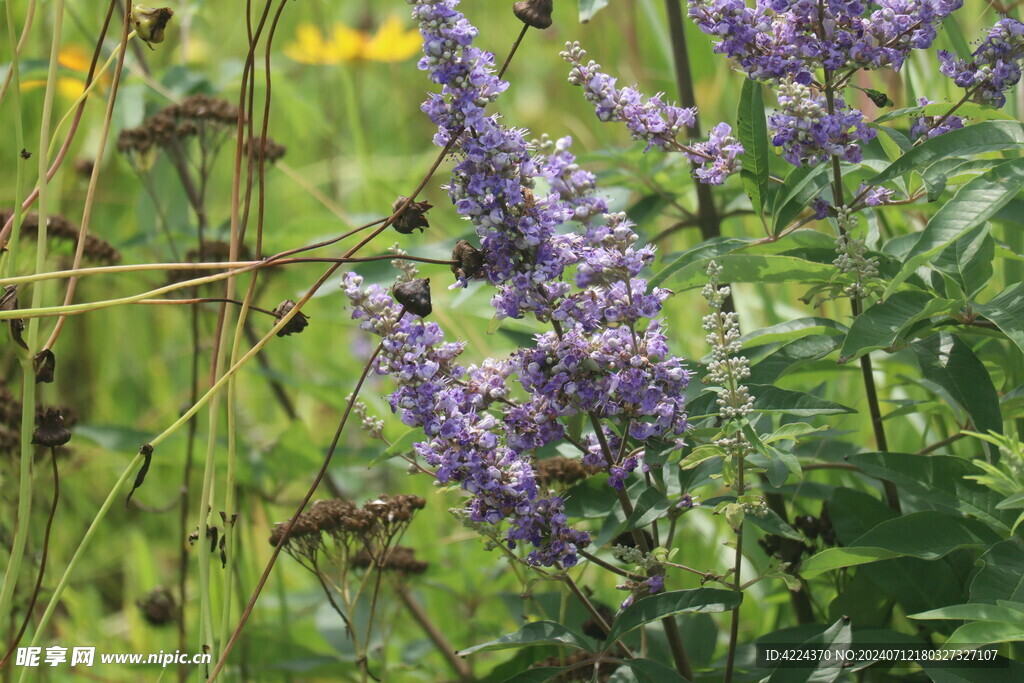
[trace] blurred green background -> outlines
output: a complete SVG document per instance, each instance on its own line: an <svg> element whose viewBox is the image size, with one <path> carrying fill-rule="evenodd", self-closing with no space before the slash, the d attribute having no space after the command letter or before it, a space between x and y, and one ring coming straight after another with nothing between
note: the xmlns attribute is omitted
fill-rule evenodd
<svg viewBox="0 0 1024 683"><path fill-rule="evenodd" d="M316 242L388 214L394 198L413 189L434 157L433 127L418 107L432 86L417 69L407 5L399 0L330 2L305 0L286 5L272 45L270 136L288 148L283 161L266 169L265 253ZM588 23L580 23L576 2L555 2L555 25L545 32L530 31L506 75L512 87L497 103L506 123L555 138L571 135L582 165L599 173L602 189L638 222L640 235L656 241L664 256L699 242L696 227L678 226L681 208L694 209L693 187L684 160L642 151L621 127L597 122L581 91L566 82L567 66L557 53L574 39L621 82L677 99L663 5L652 0L613 0ZM189 307L125 306L72 317L57 346L57 382L41 386L43 403L72 406L77 415L75 436L60 463L62 488L41 602L45 600L105 495L141 445L168 426L188 404L192 354ZM274 340L264 354L266 365L251 363L241 374L236 423L239 442L240 545L232 621L270 554L269 529L291 513L319 465L352 386L374 342L351 323L340 288L330 282L305 309L312 323L301 335ZM436 493L428 477L408 475L400 459L367 466L385 447L351 425L318 498L334 490L359 502L380 492L418 493L429 500L404 540L431 568L410 585L448 639L460 649L504 634L526 617L557 618L566 605L560 584L523 581L447 512L461 501L457 492ZM148 625L136 603L156 586L176 587L181 545L178 521L186 438L184 429L159 447L137 508L114 505L69 587L51 628L54 645L97 645L106 651L171 652L179 647L176 627ZM196 222L170 162L156 154L146 183L111 143L101 157L97 146L110 76L90 101L67 162L51 185L50 210L79 222L88 182L73 162L97 160L102 173L91 229L122 252L122 263L169 262L196 246ZM181 1L162 44L130 51L117 99L113 135L192 93L207 93L236 103L247 42L244 3ZM228 676L258 680L333 680L356 673L340 620L326 605L315 579L283 556L232 659ZM478 284L463 291L434 287L434 314L451 338L467 340L466 362L507 354L535 327L512 321L490 334L489 290ZM0 126L9 133L0 170L1 206L15 202L13 120L20 115L35 154L51 30L51 3L42 0L22 60L21 111L9 92L0 111ZM441 680L448 674L443 662L394 600L385 595L378 645L386 650L390 680ZM707 37L686 25L702 125L733 121L743 77L712 51ZM442 190L450 164L446 162L422 195L434 205L426 234L383 234L363 254L380 254L395 241L411 254L446 259L455 240L472 235ZM106 3L68 3L55 114L62 117L81 85ZM938 71L933 50L913 56L900 80L882 73L861 84L882 89L901 107L923 94L937 101L958 96ZM736 297L744 330L809 313L795 288L739 286ZM678 537L679 561L702 569L725 566L724 525L708 514L694 513ZM703 300L692 290L671 299L665 313L677 353L696 360L704 356ZM470 0L460 7L480 29L479 44L503 58L520 29L507 2ZM223 146L208 190L209 238L226 239L229 229L233 140ZM256 303L270 310L285 298L297 299L322 271L322 263L280 268L263 278ZM743 641L784 625L786 594L764 583L744 605ZM81 283L77 301L95 301L145 291L167 282L165 273L90 277ZM51 487L47 467L38 466L31 538L16 603L21 608L36 568ZM961 51L996 15L984 2L969 0L934 46ZM12 453L0 466L2 555L7 552L17 495L17 464ZM387 408L388 378L371 377L361 395L373 413L386 417L385 434L393 441L407 431ZM709 616L685 622L697 663L710 661L718 634ZM607 577L589 569L578 580L601 601L616 606L624 596ZM207 304L199 317L203 343L200 377L206 377L217 307ZM916 450L929 426L921 419L910 429L892 431L892 450ZM16 394L21 378L12 352L0 355L0 374ZM756 220L741 215L724 222L726 235L759 234ZM152 668L96 670L103 681L156 676ZM371 281L390 282L397 273L384 262L355 269ZM52 240L49 268L66 267L73 245ZM207 420L200 418L192 501L197 497ZM187 632L195 632L195 559L190 562ZM867 421L853 415L831 423L841 428L870 435ZM742 209L745 200L735 178L718 198ZM267 382L279 382L299 418L290 420ZM481 677L510 655L480 656L474 666ZM863 408L856 369L850 368L849 404ZM422 266L435 283L451 283L447 266ZM63 298L63 286L50 281L43 297L50 306ZM265 95L262 52L256 74L256 103ZM15 268L29 273L32 255L27 241ZM813 385L814 364L787 381ZM845 307L832 303L817 313L843 319ZM225 435L220 435L217 480L223 482ZM216 607L224 584L219 562L214 564ZM674 588L698 585L688 575L672 576ZM10 45L0 40L0 63L9 66ZM270 328L270 318L252 320L259 335ZM19 32L27 2L14 5ZM859 103L872 118L877 111L866 98ZM337 256L353 241L322 251ZM112 28L103 57L117 44ZM1007 112L1020 111L1019 91ZM814 481L801 492L813 499ZM889 393L907 397L914 387ZM829 391L843 397L842 383Z"/></svg>

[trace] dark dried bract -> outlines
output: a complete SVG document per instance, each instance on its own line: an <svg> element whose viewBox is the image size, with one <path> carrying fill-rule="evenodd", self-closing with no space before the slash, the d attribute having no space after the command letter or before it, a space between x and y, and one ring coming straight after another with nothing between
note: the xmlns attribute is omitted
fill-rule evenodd
<svg viewBox="0 0 1024 683"><path fill-rule="evenodd" d="M429 279L417 279L397 284L392 289L395 300L408 311L422 318L428 316L432 311L431 297Z"/></svg>
<svg viewBox="0 0 1024 683"><path fill-rule="evenodd" d="M49 349L45 349L34 357L34 367L37 383L52 383L54 379L55 367L56 362L54 353Z"/></svg>
<svg viewBox="0 0 1024 683"><path fill-rule="evenodd" d="M514 3L513 8L514 13L522 22L531 27L539 29L546 29L552 25L553 0L523 0Z"/></svg>
<svg viewBox="0 0 1024 683"><path fill-rule="evenodd" d="M580 460L561 456L551 458L535 461L534 465L537 475L538 483L545 487L550 487L556 484L569 485L602 471L600 467L585 466Z"/></svg>
<svg viewBox="0 0 1024 683"><path fill-rule="evenodd" d="M453 263L451 269L458 280L466 280L483 278L485 261L484 252L476 248L465 240L458 240L452 252Z"/></svg>
<svg viewBox="0 0 1024 683"><path fill-rule="evenodd" d="M600 641L604 640L607 634L595 618L590 617L582 623L581 629L584 634ZM596 601L592 601L595 606L596 610L606 624L611 625L614 619L614 611L607 605Z"/></svg>
<svg viewBox="0 0 1024 683"><path fill-rule="evenodd" d="M51 448L65 445L71 439L71 432L65 425L64 418L58 409L49 407L41 417L37 416L37 426L34 432L32 440L33 444Z"/></svg>
<svg viewBox="0 0 1024 683"><path fill-rule="evenodd" d="M301 333L308 325L308 317L299 310L275 335L281 337ZM279 304L273 311L274 316L280 321L294 309L297 304L295 301L288 299Z"/></svg>
<svg viewBox="0 0 1024 683"><path fill-rule="evenodd" d="M145 620L150 624L156 626L162 626L174 622L178 613L177 606L171 591L164 587L156 587L137 602Z"/></svg>
<svg viewBox="0 0 1024 683"><path fill-rule="evenodd" d="M427 202L412 201L409 205L395 220L392 225L398 233L407 235L412 233L417 230L423 231L430 226L424 214L433 206ZM407 201L407 197L401 196L392 204L392 211L398 211L401 206Z"/></svg>

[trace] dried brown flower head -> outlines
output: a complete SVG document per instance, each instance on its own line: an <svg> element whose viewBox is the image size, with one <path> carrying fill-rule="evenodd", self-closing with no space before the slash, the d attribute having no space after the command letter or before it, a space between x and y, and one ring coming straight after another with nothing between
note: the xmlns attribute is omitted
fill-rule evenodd
<svg viewBox="0 0 1024 683"><path fill-rule="evenodd" d="M552 25L553 0L522 0L514 3L513 8L514 13L522 22L531 27L539 29L546 29Z"/></svg>
<svg viewBox="0 0 1024 683"><path fill-rule="evenodd" d="M454 262L451 267L453 274L460 280L466 280L484 278L484 273L483 269L485 262L484 252L476 248L465 240L458 240L452 252L452 258Z"/></svg>
<svg viewBox="0 0 1024 683"><path fill-rule="evenodd" d="M396 301L408 311L422 318L428 316L432 312L431 295L429 283L429 279L417 279L397 284L391 289Z"/></svg>
<svg viewBox="0 0 1024 683"><path fill-rule="evenodd" d="M275 335L281 337L301 333L308 325L308 317L299 310ZM294 309L297 304L292 299L287 299L277 306L272 312L279 322Z"/></svg>
<svg viewBox="0 0 1024 683"><path fill-rule="evenodd" d="M397 233L408 235L418 229L422 232L430 226L424 214L433 207L429 202L412 201L409 205L395 220L392 225ZM392 211L398 211L408 198L400 195L392 205Z"/></svg>
<svg viewBox="0 0 1024 683"><path fill-rule="evenodd" d="M162 626L174 622L178 615L178 609L174 598L170 590L164 587L156 587L140 599L137 604L141 611L145 620L150 624L156 626Z"/></svg>

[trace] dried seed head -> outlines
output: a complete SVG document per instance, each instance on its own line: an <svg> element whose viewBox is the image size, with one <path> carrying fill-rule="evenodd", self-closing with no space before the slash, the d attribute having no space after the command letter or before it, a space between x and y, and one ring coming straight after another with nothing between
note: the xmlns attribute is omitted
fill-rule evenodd
<svg viewBox="0 0 1024 683"><path fill-rule="evenodd" d="M552 0L523 0L514 3L513 8L514 13L522 22L531 27L539 29L546 29L552 25L552 18L553 4Z"/></svg>
<svg viewBox="0 0 1024 683"><path fill-rule="evenodd" d="M479 279L484 277L483 269L485 261L484 252L476 248L465 240L459 240L454 247L452 254L452 259L455 263L450 267L452 271L459 280Z"/></svg>
<svg viewBox="0 0 1024 683"><path fill-rule="evenodd" d="M419 229L421 232L430 226L425 216L425 213L433 206L427 202L423 202L413 201L396 219L392 225L398 233L407 235L412 234L414 230ZM407 197L401 196L392 204L392 212L396 211L407 201Z"/></svg>
<svg viewBox="0 0 1024 683"><path fill-rule="evenodd" d="M146 621L150 624L156 626L162 626L175 621L177 614L177 607L173 596L167 588L157 587L141 598L137 603Z"/></svg>
<svg viewBox="0 0 1024 683"><path fill-rule="evenodd" d="M71 433L65 425L64 418L58 409L50 408L41 416L37 416L37 427L33 433L32 443L38 445L51 448L65 445L71 439Z"/></svg>
<svg viewBox="0 0 1024 683"><path fill-rule="evenodd" d="M278 143L269 136L265 138L265 143L262 147L262 156L267 162L274 163L283 157L287 151L286 147ZM251 148L256 159L258 160L261 147L260 142L261 138L254 138L245 142L243 146L243 152L248 155Z"/></svg>
<svg viewBox="0 0 1024 683"><path fill-rule="evenodd" d="M397 284L392 288L392 292L397 302L403 306L410 312L422 318L428 316L432 311L431 296L430 292L429 279L416 279L411 281Z"/></svg>
<svg viewBox="0 0 1024 683"><path fill-rule="evenodd" d="M301 333L308 325L308 316L299 311L277 332L276 336L281 337L287 336L293 334ZM296 307L296 302L292 300L288 299L279 304L272 312L279 321Z"/></svg>
<svg viewBox="0 0 1024 683"><path fill-rule="evenodd" d="M175 13L169 8L152 8L141 5L133 5L131 11L131 21L140 38L148 43L163 43L165 28Z"/></svg>

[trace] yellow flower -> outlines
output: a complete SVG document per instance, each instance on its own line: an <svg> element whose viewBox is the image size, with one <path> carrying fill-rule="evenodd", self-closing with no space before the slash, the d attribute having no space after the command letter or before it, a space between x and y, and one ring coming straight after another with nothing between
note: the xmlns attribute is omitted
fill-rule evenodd
<svg viewBox="0 0 1024 683"><path fill-rule="evenodd" d="M329 37L316 25L305 22L298 27L295 40L285 46L284 54L291 59L304 64L331 65L359 60L386 62L398 62L409 58L421 49L421 39L417 30L404 30L398 15L390 15L372 36L337 22L331 29Z"/></svg>
<svg viewBox="0 0 1024 683"><path fill-rule="evenodd" d="M362 57L367 60L383 62L398 62L403 61L420 52L422 48L422 39L418 30L404 30L402 22L396 14L392 14L387 18L374 35L366 43Z"/></svg>
<svg viewBox="0 0 1024 683"><path fill-rule="evenodd" d="M76 45L70 45L62 47L58 55L58 64L68 70L82 74L81 76L59 76L56 83L56 91L61 97L73 100L79 97L83 92L85 87L84 78L88 71L91 58L83 47ZM29 91L46 86L46 79L30 79L22 82L21 87L23 91Z"/></svg>

